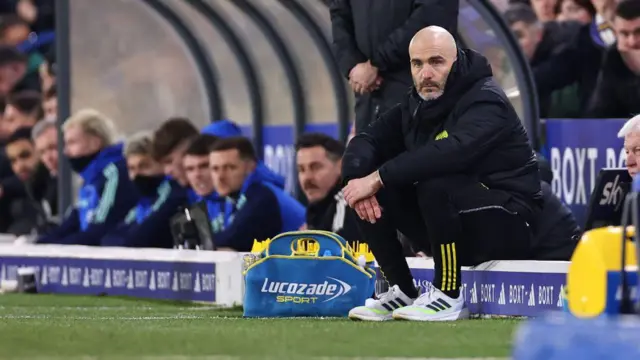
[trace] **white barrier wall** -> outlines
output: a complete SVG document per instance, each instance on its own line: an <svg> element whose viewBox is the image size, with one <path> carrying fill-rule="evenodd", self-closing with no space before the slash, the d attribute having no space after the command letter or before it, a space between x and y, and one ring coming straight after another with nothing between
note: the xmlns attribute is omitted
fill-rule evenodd
<svg viewBox="0 0 640 360"><path fill-rule="evenodd" d="M78 246L44 245L14 245L0 244L0 280L15 280L18 267L28 266L36 269L40 292L94 295L101 294L172 300L207 302L225 306L241 305L243 300L242 253L157 249L105 248ZM462 289L472 312L477 314L533 316L548 310L562 309L561 293L565 283L568 262L512 261L497 261L482 264L476 268L463 268ZM433 261L420 258L407 258L417 286L423 287L433 276Z"/></svg>

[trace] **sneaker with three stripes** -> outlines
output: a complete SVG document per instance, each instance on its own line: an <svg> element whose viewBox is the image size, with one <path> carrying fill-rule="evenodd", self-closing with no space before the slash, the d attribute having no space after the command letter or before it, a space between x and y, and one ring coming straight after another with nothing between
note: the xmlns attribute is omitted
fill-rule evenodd
<svg viewBox="0 0 640 360"><path fill-rule="evenodd" d="M414 300L403 293L397 285L393 285L388 292L380 294L377 299L367 299L364 306L360 306L352 309L349 313L349 318L353 320L374 321L384 321L393 319L392 315L394 311L403 307L413 304Z"/></svg>
<svg viewBox="0 0 640 360"><path fill-rule="evenodd" d="M448 296L431 284L430 283L425 292L418 297L411 305L394 310L392 315L393 319L403 320L424 321L451 321L469 318L469 310L465 303L464 298L462 293L455 299Z"/></svg>

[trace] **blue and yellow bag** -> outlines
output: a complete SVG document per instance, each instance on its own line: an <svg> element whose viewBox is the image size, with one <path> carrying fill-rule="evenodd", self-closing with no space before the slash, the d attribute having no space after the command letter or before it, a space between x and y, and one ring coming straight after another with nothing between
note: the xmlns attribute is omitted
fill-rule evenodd
<svg viewBox="0 0 640 360"><path fill-rule="evenodd" d="M304 316L323 317L345 317L353 307L364 305L366 299L374 293L376 274L371 265L373 257L368 250L356 251L340 236L331 232L317 231L295 231L281 234L269 240L254 244L255 259L244 272L245 278L244 317L300 317Z"/></svg>

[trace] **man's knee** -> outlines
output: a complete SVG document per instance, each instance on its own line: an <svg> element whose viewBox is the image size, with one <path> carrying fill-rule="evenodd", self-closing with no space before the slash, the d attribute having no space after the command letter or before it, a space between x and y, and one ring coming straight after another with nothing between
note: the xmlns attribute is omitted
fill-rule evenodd
<svg viewBox="0 0 640 360"><path fill-rule="evenodd" d="M440 177L421 182L416 185L417 191L419 198L429 199L432 201L445 201L451 198L451 196L469 185L469 180L467 177L460 175L461 176Z"/></svg>

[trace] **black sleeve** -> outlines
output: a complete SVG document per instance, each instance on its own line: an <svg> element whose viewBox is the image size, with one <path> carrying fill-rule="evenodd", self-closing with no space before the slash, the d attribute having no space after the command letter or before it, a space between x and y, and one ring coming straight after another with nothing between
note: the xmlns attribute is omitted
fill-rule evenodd
<svg viewBox="0 0 640 360"><path fill-rule="evenodd" d="M603 118L624 117L626 116L618 116L625 107L619 104L617 94L617 88L615 80L617 78L608 79L607 74L601 71L598 77L597 83L591 99L588 112L588 116L594 118Z"/></svg>
<svg viewBox="0 0 640 360"><path fill-rule="evenodd" d="M351 69L359 63L366 62L367 58L358 48L355 40L353 18L350 5L348 0L332 0L330 7L330 15L332 27L333 46L334 54L340 69L343 75L348 78Z"/></svg>
<svg viewBox="0 0 640 360"><path fill-rule="evenodd" d="M386 162L379 170L383 185L396 185L411 184L429 179L437 176L464 171L478 159L482 157L511 132L512 128L509 124L507 105L497 101L474 102L459 115L456 129L450 132L447 138L432 141L417 149L405 152L398 156Z"/></svg>
<svg viewBox="0 0 640 360"><path fill-rule="evenodd" d="M532 68L537 91L539 95L546 94L561 89L574 83L579 80L581 67L575 65L579 63L580 54L574 48L566 48L555 55L543 63Z"/></svg>
<svg viewBox="0 0 640 360"><path fill-rule="evenodd" d="M371 63L378 68L381 72L398 70L407 67L409 62L408 50L409 44L414 35L420 30L425 27L434 25L442 27L448 30L455 36L459 4L459 1L447 0L416 0L411 15L402 26L394 30L387 38L374 52L372 56Z"/></svg>
<svg viewBox="0 0 640 360"><path fill-rule="evenodd" d="M367 126L364 130L350 141L343 157L342 166L342 177L346 183L349 180L364 177L375 171L384 162L393 158L405 150L402 127L402 114L401 105L397 105L382 115L372 123Z"/></svg>

